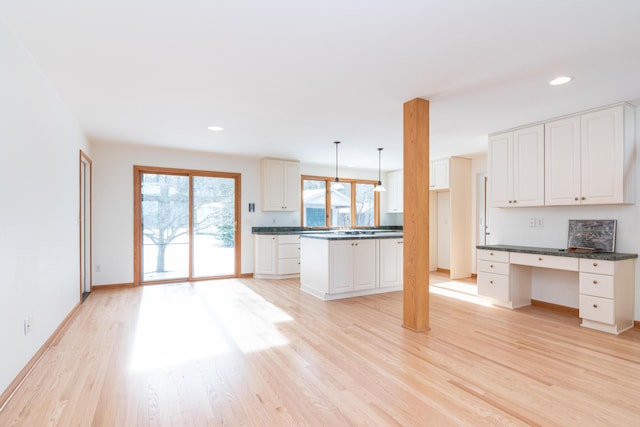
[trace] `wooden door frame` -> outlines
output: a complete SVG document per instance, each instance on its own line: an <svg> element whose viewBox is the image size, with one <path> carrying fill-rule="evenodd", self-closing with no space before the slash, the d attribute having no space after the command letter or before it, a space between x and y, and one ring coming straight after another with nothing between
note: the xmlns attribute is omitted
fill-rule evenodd
<svg viewBox="0 0 640 427"><path fill-rule="evenodd" d="M133 165L134 201L134 231L133 235L134 253L134 286L139 286L143 283L150 284L171 283L185 280L183 279L172 279L149 281L142 281L142 230L140 218L142 213L141 198L141 175L144 173L188 176L189 180L189 229L192 230L192 180L194 176L198 176L218 178L233 178L235 183L234 189L235 221L234 274L225 276L216 276L197 278L192 278L192 252L189 256L189 281L196 281L226 278L236 278L241 276L241 221L241 173L220 172L186 169Z"/></svg>
<svg viewBox="0 0 640 427"><path fill-rule="evenodd" d="M85 285L84 279L87 275L82 273L86 261L85 257L86 229L85 218L87 218L87 212L85 211L83 216L83 209L87 204L85 197L87 192L85 186L86 170L83 174L83 165L88 168L89 181L88 196L88 204L89 210L88 215L89 227L88 244L89 256L88 268L89 288L90 292L93 290L92 279L92 185L93 181L92 176L92 159L81 150L79 152L79 263L79 284L80 288L79 299L82 301Z"/></svg>

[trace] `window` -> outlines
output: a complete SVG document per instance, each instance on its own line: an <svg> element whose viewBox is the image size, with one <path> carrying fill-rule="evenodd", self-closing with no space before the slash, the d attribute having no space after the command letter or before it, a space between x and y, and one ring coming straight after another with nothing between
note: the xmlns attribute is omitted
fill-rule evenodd
<svg viewBox="0 0 640 427"><path fill-rule="evenodd" d="M302 222L303 227L371 227L379 225L379 195L373 191L376 185L376 181L341 179L339 183L334 182L334 178L326 177L302 176L303 199Z"/></svg>

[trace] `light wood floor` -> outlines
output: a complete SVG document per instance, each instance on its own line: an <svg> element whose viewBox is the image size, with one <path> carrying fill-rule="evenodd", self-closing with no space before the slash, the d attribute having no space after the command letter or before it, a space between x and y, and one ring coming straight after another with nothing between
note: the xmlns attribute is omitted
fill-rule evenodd
<svg viewBox="0 0 640 427"><path fill-rule="evenodd" d="M297 281L272 281L240 279L93 292L65 332L42 359L0 413L0 426L126 426L169 425L206 426L360 425L383 426L499 425L622 426L640 425L640 332L634 330L615 336L579 327L579 319L533 307L513 311L481 305L441 295L451 291L436 287L431 295L431 331L419 335L401 327L401 292L324 303L300 291ZM450 286L474 287L467 282L457 282ZM431 283L447 281L436 275Z"/></svg>

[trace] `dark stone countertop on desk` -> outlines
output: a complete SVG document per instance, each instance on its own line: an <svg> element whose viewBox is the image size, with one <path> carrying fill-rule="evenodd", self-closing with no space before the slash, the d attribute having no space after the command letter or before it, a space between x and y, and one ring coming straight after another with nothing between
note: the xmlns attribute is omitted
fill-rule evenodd
<svg viewBox="0 0 640 427"><path fill-rule="evenodd" d="M638 254L611 252L596 252L592 253L570 252L565 249L533 247L510 245L479 245L475 248L486 250L502 251L548 255L578 258L593 259L615 261L638 258Z"/></svg>

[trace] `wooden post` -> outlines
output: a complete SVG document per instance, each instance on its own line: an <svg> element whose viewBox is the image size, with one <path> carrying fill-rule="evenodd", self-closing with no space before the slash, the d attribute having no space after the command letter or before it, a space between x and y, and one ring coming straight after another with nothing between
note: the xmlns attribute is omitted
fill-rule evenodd
<svg viewBox="0 0 640 427"><path fill-rule="evenodd" d="M403 266L404 272L403 295L403 327L418 332L429 330L429 183L430 179L429 134L429 101L418 98L404 103L404 211L403 218L404 238L404 255Z"/></svg>

